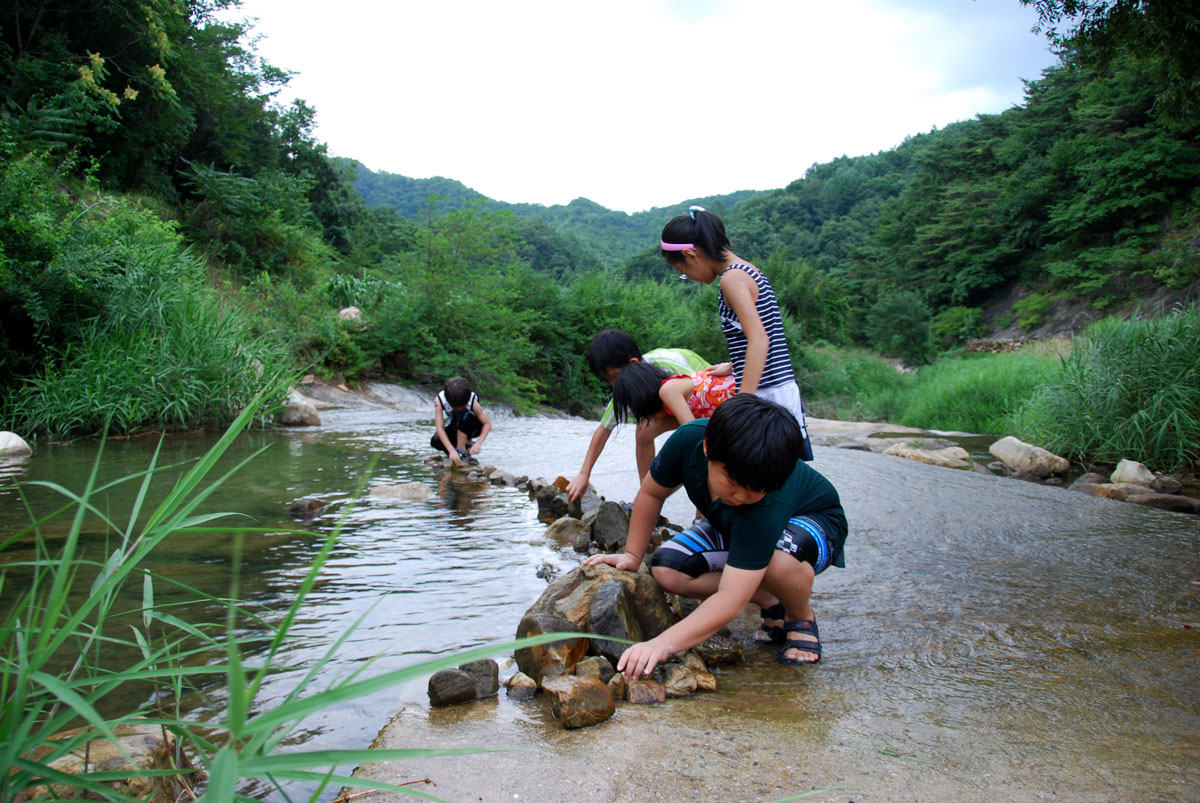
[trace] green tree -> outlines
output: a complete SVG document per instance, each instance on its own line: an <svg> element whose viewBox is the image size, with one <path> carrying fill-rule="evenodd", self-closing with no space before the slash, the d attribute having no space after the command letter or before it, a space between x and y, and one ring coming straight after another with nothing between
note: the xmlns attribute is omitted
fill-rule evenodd
<svg viewBox="0 0 1200 803"><path fill-rule="evenodd" d="M1123 53L1130 52L1152 65L1157 111L1171 120L1193 125L1200 119L1200 9L1194 3L1177 0L1021 0L1021 4L1034 7L1039 12L1039 27L1056 46L1075 49L1082 63L1103 68L1122 58Z"/></svg>

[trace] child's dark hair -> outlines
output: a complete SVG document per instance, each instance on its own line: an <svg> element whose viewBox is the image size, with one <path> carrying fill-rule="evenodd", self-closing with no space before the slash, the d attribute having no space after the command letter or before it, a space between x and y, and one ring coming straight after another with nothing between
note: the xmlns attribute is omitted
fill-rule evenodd
<svg viewBox="0 0 1200 803"><path fill-rule="evenodd" d="M596 375L607 380L606 374L609 369L622 368L632 360L642 358L642 353L633 337L624 331L613 329L600 331L593 339L589 347L588 358L589 365Z"/></svg>
<svg viewBox="0 0 1200 803"><path fill-rule="evenodd" d="M613 385L612 394L614 417L618 423L626 421L631 415L636 422L651 417L664 409L659 392L662 382L669 379L671 375L645 360L626 364L621 370Z"/></svg>
<svg viewBox="0 0 1200 803"><path fill-rule="evenodd" d="M456 376L451 378L445 383L444 390L446 401L454 408L464 407L469 401L471 394L471 387L468 380L460 376Z"/></svg>
<svg viewBox="0 0 1200 803"><path fill-rule="evenodd" d="M769 492L782 488L804 453L804 437L792 413L780 405L751 394L737 394L717 407L707 425L705 440L707 459L722 462L731 480L752 491Z"/></svg>
<svg viewBox="0 0 1200 803"><path fill-rule="evenodd" d="M691 244L713 260L720 261L724 259L723 253L731 248L723 223L719 217L695 206L691 212L672 218L663 228L661 238L662 242L677 244ZM677 265L684 261L680 251L663 249L662 255L670 264Z"/></svg>

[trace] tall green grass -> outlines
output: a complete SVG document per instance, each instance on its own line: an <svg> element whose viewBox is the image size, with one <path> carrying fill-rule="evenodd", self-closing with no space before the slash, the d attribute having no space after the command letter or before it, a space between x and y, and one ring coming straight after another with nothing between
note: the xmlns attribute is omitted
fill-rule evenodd
<svg viewBox="0 0 1200 803"><path fill-rule="evenodd" d="M1018 435L1069 457L1110 465L1124 458L1135 459L1152 467L1168 471L1200 461L1200 305L1192 304L1162 316L1124 320L1109 318L1092 325L1062 362L1062 375L1053 383L1043 386L1013 418L1011 427Z"/></svg>
<svg viewBox="0 0 1200 803"><path fill-rule="evenodd" d="M850 420L896 420L902 412L905 395L914 381L912 376L901 373L885 359L864 349L852 347L840 348L827 345L807 346L795 356L794 362L807 413L816 417Z"/></svg>
<svg viewBox="0 0 1200 803"><path fill-rule="evenodd" d="M155 588L161 581L144 568L149 555L171 538L198 533L222 533L233 539L261 530L221 526L228 514L199 512L207 497L236 474L245 461L219 477L209 477L223 453L251 422L268 394L264 393L247 405L218 443L178 480L157 508L146 505L158 468L158 452L144 473L104 483L100 456L82 492L47 482L38 483L63 495L64 507L0 542L0 589L7 601L0 615L0 775L0 803L15 803L33 789L54 788L39 798L129 800L110 785L133 778L159 777L176 784L176 797L219 803L253 799L240 792L247 779L308 782L314 801L332 784L383 790L430 798L411 788L349 777L343 770L363 763L469 752L462 750L297 750L285 743L308 715L429 673L491 654L563 638L552 634L479 648L368 678L369 665L325 688L316 688L314 679L351 632L332 643L317 664L302 671L280 665L279 656L339 536L336 530L328 535L280 622L254 645L263 656L252 666L242 658L249 643L238 633L252 613L237 603L236 577L228 600L194 593L226 608L225 622L187 622L175 616L176 606L156 603ZM178 745L174 766L158 770L91 771L69 776L51 765L69 753L81 753L92 739L107 739L120 746L115 727L134 722L159 726ZM211 687L217 681L227 690L229 700L220 714L205 722L189 721L181 710L156 702ZM107 487L125 481L139 483L132 509L119 519L93 502ZM83 555L83 522L98 517L113 538L113 551L98 561ZM291 669L298 680L281 703L261 707L257 699L268 675ZM117 716L101 714L106 699L152 683L161 693L137 697L149 701ZM186 756L205 770L207 779L198 789L187 788ZM104 656L115 649L140 657L120 667L111 666ZM42 534L62 516L70 520L61 537ZM20 549L32 536L35 553L10 559L4 552ZM12 571L33 578L14 589ZM64 729L82 726L77 734L61 739ZM257 616L256 627L271 627Z"/></svg>
<svg viewBox="0 0 1200 803"><path fill-rule="evenodd" d="M1002 434L1009 430L1011 416L1048 382L1054 382L1060 366L1057 358L1027 351L1008 354L965 354L919 368L902 401L902 411L896 421L904 425L928 429L953 430L984 434Z"/></svg>
<svg viewBox="0 0 1200 803"><path fill-rule="evenodd" d="M243 309L223 303L203 281L203 266L184 249L174 229L127 200L104 197L90 213L103 219L79 229L44 268L43 283L79 283L90 287L92 307L82 315L73 303L70 310L81 317L63 319L69 331L62 339L44 338L46 346L42 368L8 387L0 412L8 427L26 434L61 438L76 435L97 435L106 424L115 435L143 428L164 429L226 426L262 388L278 387L290 364L287 352L271 338L253 335L252 321Z"/></svg>

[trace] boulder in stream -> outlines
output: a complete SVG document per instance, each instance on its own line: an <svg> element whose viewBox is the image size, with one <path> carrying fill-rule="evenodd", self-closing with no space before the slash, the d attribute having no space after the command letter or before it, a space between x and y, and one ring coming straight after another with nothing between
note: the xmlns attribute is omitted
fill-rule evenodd
<svg viewBox="0 0 1200 803"><path fill-rule="evenodd" d="M1007 436L992 444L989 448L990 453L1010 468L1019 473L1028 473L1038 478L1065 473L1069 467L1069 461L1043 448L1027 444L1012 436Z"/></svg>
<svg viewBox="0 0 1200 803"><path fill-rule="evenodd" d="M10 431L0 431L0 457L13 457L32 454L32 450L26 442L21 437Z"/></svg>
<svg viewBox="0 0 1200 803"><path fill-rule="evenodd" d="M1115 484L1125 484L1125 483L1149 486L1153 483L1155 477L1152 471L1140 462L1124 459L1117 464L1108 481Z"/></svg>

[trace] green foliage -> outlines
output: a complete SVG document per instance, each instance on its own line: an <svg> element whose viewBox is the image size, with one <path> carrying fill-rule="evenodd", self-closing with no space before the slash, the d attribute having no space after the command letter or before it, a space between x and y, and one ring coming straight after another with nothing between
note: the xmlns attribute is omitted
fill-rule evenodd
<svg viewBox="0 0 1200 803"><path fill-rule="evenodd" d="M1017 326L1027 331L1036 327L1042 323L1045 315L1049 312L1056 300L1053 295L1037 293L1032 293L1013 303L1013 311L1018 315Z"/></svg>
<svg viewBox="0 0 1200 803"><path fill-rule="evenodd" d="M1039 12L1040 27L1052 43L1059 47L1069 46L1078 50L1080 59L1094 65L1107 65L1128 51L1154 65L1152 85L1157 93L1156 102L1158 112L1170 120L1196 120L1200 115L1200 15L1193 4L1171 0L1021 0L1022 4L1034 6ZM1066 31L1059 31L1057 26L1064 24L1068 26Z"/></svg>
<svg viewBox="0 0 1200 803"><path fill-rule="evenodd" d="M1156 318L1106 319L1090 327L1083 338L1077 339L1069 356L1063 359L1061 377L1043 387L1014 417L1013 427L1017 434L1059 453L1104 464L1113 464L1124 458L1134 458L1162 471L1200 461L1200 307L1193 305Z"/></svg>
<svg viewBox="0 0 1200 803"><path fill-rule="evenodd" d="M1058 359L1025 352L1012 354L966 355L941 360L919 369L911 388L904 398L902 412L893 420L904 425L931 429L954 430L985 434L1003 434L1009 432L1011 415L1048 382L1055 381L1058 371Z"/></svg>
<svg viewBox="0 0 1200 803"><path fill-rule="evenodd" d="M850 303L847 291L839 280L803 261L786 261L779 255L773 255L764 266L765 275L769 276L782 312L794 320L794 325L788 330L789 336L802 342L826 341L839 343L848 341L847 319Z"/></svg>
<svg viewBox="0 0 1200 803"><path fill-rule="evenodd" d="M911 291L898 291L884 295L871 308L866 321L866 333L872 345L882 353L900 358L909 364L919 364L928 360L931 354L930 331L930 312L918 293Z"/></svg>
<svg viewBox="0 0 1200 803"><path fill-rule="evenodd" d="M982 315L979 309L969 307L953 306L944 309L935 315L930 323L930 334L938 348L946 350L963 345L968 341L979 336L983 331Z"/></svg>
<svg viewBox="0 0 1200 803"><path fill-rule="evenodd" d="M793 351L793 358L806 412L814 416L850 420L893 420L899 415L904 395L913 378L900 372L883 358L858 347L837 348L822 343Z"/></svg>

